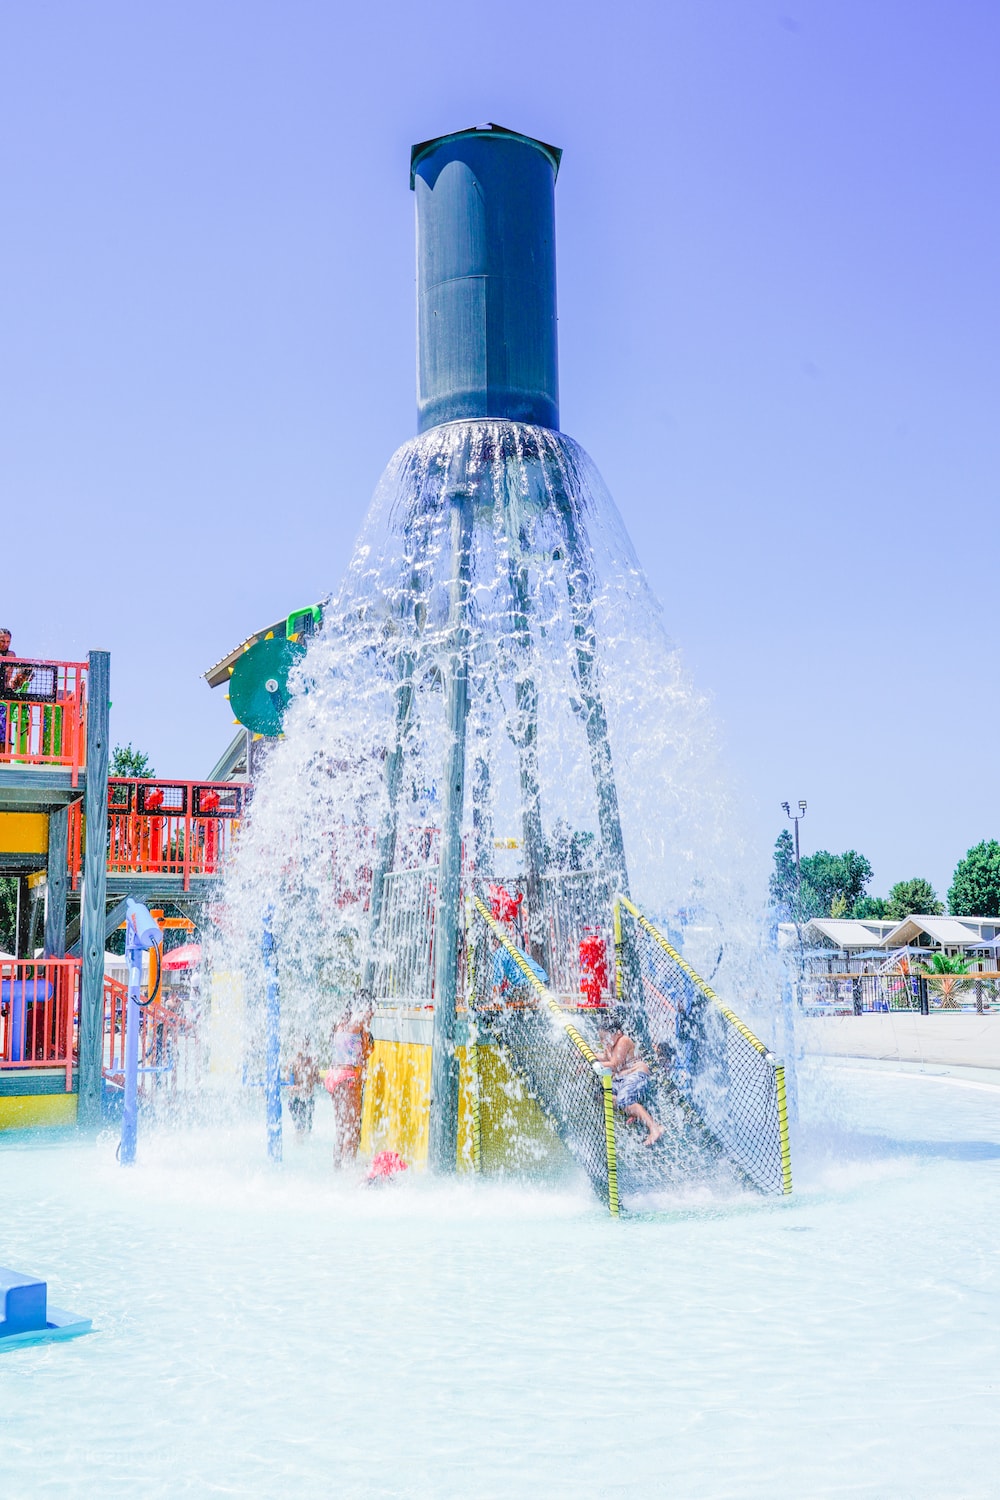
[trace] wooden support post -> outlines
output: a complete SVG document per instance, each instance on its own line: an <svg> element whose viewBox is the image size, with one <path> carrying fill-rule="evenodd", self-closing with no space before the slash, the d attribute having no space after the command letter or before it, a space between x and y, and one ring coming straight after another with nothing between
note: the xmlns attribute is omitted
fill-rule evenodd
<svg viewBox="0 0 1000 1500"><path fill-rule="evenodd" d="M105 651L89 652L85 813L86 829L81 934L83 963L80 1004L78 1124L91 1128L100 1124L102 1076L104 973L106 901L110 677L110 654Z"/></svg>
<svg viewBox="0 0 1000 1500"><path fill-rule="evenodd" d="M454 1172L456 1165L458 1102L458 1071L454 1039L456 1015L460 930L462 829L465 786L466 729L468 706L468 634L466 616L470 563L472 506L470 497L462 490L451 498L451 550L453 569L451 584L449 661L446 679L447 746L442 778L442 823L434 938L434 1021L431 1074L429 1161L432 1171Z"/></svg>
<svg viewBox="0 0 1000 1500"><path fill-rule="evenodd" d="M67 893L69 880L68 863L68 806L63 805L48 815L47 889L44 946L45 957L63 957L66 951Z"/></svg>

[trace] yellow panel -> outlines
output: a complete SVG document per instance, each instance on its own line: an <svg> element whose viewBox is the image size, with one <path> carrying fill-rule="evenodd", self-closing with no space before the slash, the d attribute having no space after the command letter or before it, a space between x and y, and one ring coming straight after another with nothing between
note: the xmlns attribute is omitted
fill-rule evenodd
<svg viewBox="0 0 1000 1500"><path fill-rule="evenodd" d="M0 814L0 853L45 854L48 848L48 819L46 814L5 812Z"/></svg>
<svg viewBox="0 0 1000 1500"><path fill-rule="evenodd" d="M75 1125L77 1116L77 1096L74 1092L23 1096L0 1096L0 1130L55 1127Z"/></svg>
<svg viewBox="0 0 1000 1500"><path fill-rule="evenodd" d="M397 1151L411 1166L426 1167L429 1139L429 1109L432 1047L421 1044L376 1040L368 1063L362 1111L361 1149L366 1155L388 1149Z"/></svg>
<svg viewBox="0 0 1000 1500"><path fill-rule="evenodd" d="M478 1060L480 1115L480 1154L482 1171L548 1176L571 1168L572 1161L553 1126L508 1064L501 1050L494 1046L477 1047Z"/></svg>
<svg viewBox="0 0 1000 1500"><path fill-rule="evenodd" d="M457 1167L462 1171L549 1175L572 1169L572 1161L554 1128L495 1046L480 1046L472 1052L463 1046L456 1049L459 1071ZM432 1048L427 1045L376 1040L368 1063L362 1111L361 1149L367 1156L388 1148L396 1151L414 1167L426 1167L429 1141L429 1108Z"/></svg>
<svg viewBox="0 0 1000 1500"><path fill-rule="evenodd" d="M459 1067L459 1089L456 1164L459 1171L479 1171L480 1140L478 1058L479 1048L456 1047L456 1056Z"/></svg>

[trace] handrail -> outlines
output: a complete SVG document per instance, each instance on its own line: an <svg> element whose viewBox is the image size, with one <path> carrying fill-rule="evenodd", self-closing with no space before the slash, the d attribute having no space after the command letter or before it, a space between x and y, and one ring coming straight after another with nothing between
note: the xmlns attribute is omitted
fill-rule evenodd
<svg viewBox="0 0 1000 1500"><path fill-rule="evenodd" d="M474 909L483 920L488 930L514 961L528 983L550 1015L562 1029L576 1049L594 1071L602 1088L606 1158L608 1173L608 1207L612 1216L618 1216L620 1212L617 1176L617 1162L614 1117L614 1104L610 1071L601 1068L597 1056L586 1040L565 1014L552 993L534 972L524 956L510 941L503 929L477 895L473 900Z"/></svg>
<svg viewBox="0 0 1000 1500"><path fill-rule="evenodd" d="M626 897L619 895L616 899L616 912L619 905L624 906L639 924L685 973L699 990L722 1014L731 1025L735 1026L752 1047L765 1059L775 1062L774 1054L721 1000L715 992L680 954L645 917L637 907ZM616 923L616 949L619 944L618 927Z"/></svg>
<svg viewBox="0 0 1000 1500"><path fill-rule="evenodd" d="M86 761L87 664L18 657L0 657L0 764L65 767L71 770L71 786L77 787L79 774Z"/></svg>
<svg viewBox="0 0 1000 1500"><path fill-rule="evenodd" d="M28 1069L65 1067L65 1092L71 1091L82 960L77 958L0 959L0 1069Z"/></svg>
<svg viewBox="0 0 1000 1500"><path fill-rule="evenodd" d="M192 877L221 874L243 813L246 788L242 783L153 778L109 777L108 789L108 872L114 874L155 874L181 876L184 890L189 890Z"/></svg>

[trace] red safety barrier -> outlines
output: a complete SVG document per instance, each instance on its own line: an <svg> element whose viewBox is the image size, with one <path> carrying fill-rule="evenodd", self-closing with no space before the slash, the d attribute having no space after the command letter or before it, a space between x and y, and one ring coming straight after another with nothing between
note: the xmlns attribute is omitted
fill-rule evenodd
<svg viewBox="0 0 1000 1500"><path fill-rule="evenodd" d="M71 1091L76 1017L78 1013L82 960L78 958L51 958L47 959L0 959L0 1068L38 1068L65 1065L65 1091Z"/></svg>
<svg viewBox="0 0 1000 1500"><path fill-rule="evenodd" d="M245 788L239 783L212 783L110 777L108 787L108 873L182 875L184 890L189 889L191 876L219 875L232 847L242 812Z"/></svg>
<svg viewBox="0 0 1000 1500"><path fill-rule="evenodd" d="M193 1024L178 1010L165 1001L157 1001L152 1004L139 1006L139 1069L170 1072L172 1089L177 1087L177 1071L175 1063L179 1038L195 1034ZM120 1084L124 1074L128 986L106 975L104 986L103 1073Z"/></svg>
<svg viewBox="0 0 1000 1500"><path fill-rule="evenodd" d="M0 764L65 767L71 770L73 787L77 785L79 772L86 760L86 697L87 667L85 663L41 661L13 657L0 659Z"/></svg>

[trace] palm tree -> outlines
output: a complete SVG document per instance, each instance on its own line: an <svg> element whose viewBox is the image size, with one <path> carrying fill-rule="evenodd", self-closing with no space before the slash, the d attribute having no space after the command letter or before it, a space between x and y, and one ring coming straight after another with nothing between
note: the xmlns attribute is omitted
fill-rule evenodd
<svg viewBox="0 0 1000 1500"><path fill-rule="evenodd" d="M959 1009L958 995L974 987L975 979L969 975L970 960L957 956L951 956L935 951L927 963L918 966L919 972L926 976L928 985L941 995L941 1009Z"/></svg>

